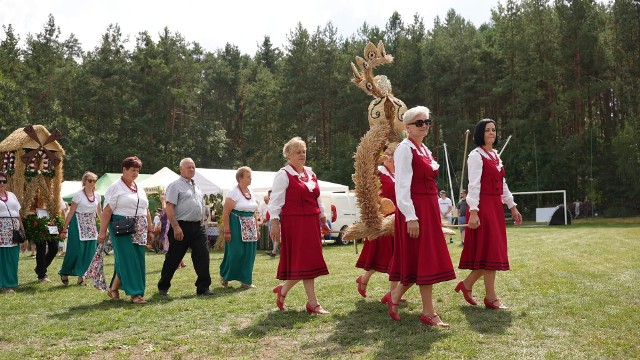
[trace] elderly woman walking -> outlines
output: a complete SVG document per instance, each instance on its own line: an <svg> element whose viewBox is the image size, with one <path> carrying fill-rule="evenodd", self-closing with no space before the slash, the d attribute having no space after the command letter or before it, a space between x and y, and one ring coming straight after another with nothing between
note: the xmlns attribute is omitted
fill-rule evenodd
<svg viewBox="0 0 640 360"><path fill-rule="evenodd" d="M400 320L398 305L403 294L415 283L419 286L422 302L421 322L430 326L448 327L435 312L432 297L433 285L456 277L446 243L442 231L436 179L438 173L439 165L423 142L429 131L431 123L429 108L418 106L408 110L404 115L403 121L409 137L399 144L394 155L395 171L395 185L397 205L393 256L389 268L389 281L397 281L401 283L384 297L382 301L388 304L388 313L396 321Z"/></svg>
<svg viewBox="0 0 640 360"><path fill-rule="evenodd" d="M220 267L221 286L227 287L229 281L236 280L241 282L241 286L245 288L255 288L252 278L256 254L258 234L255 215L258 205L256 196L249 188L251 181L251 171L249 167L244 166L237 169L236 176L238 186L230 190L225 199L223 210L224 238L226 242L223 260Z"/></svg>
<svg viewBox="0 0 640 360"><path fill-rule="evenodd" d="M71 203L70 209L65 219L63 231L67 231L67 249L65 255L59 274L64 285L68 285L69 281L69 275L78 277L77 284L82 286L84 282L83 276L92 260L97 247L97 239L98 231L96 223L96 217L100 217L102 210L100 206L101 202L101 196L95 190L97 175L91 172L85 172L82 178L83 189L74 194Z"/></svg>
<svg viewBox="0 0 640 360"><path fill-rule="evenodd" d="M288 164L277 172L274 180L269 208L272 223L271 236L274 241L280 241L281 247L281 253L276 277L285 282L272 290L276 295L276 304L281 311L285 309L284 301L287 294L292 287L302 280L307 297L306 311L311 314L329 314L318 302L315 291L315 278L329 273L322 253L321 233L326 234L329 230L327 224L323 205L320 199L320 190L316 176L309 167L305 167L306 159L306 143L296 136L284 145L283 152L284 157L288 160Z"/></svg>
<svg viewBox="0 0 640 360"><path fill-rule="evenodd" d="M145 258L147 238L153 236L151 217L148 207L149 203L144 189L139 187L135 182L143 163L136 157L128 157L122 161L122 177L108 188L105 194L105 205L102 213L100 230L98 241L103 242L109 229L114 251L115 262L114 266L115 270L107 295L114 300L119 300L119 288L122 287L126 294L131 296L131 302L138 304L146 304L144 297L146 285ZM118 235L115 230L115 223L126 218L133 218L135 224L133 233Z"/></svg>

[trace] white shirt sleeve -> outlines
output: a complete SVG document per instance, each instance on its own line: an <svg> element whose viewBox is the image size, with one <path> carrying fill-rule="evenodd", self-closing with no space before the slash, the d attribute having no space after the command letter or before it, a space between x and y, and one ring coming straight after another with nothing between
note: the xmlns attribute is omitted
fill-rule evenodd
<svg viewBox="0 0 640 360"><path fill-rule="evenodd" d="M413 155L409 145L402 143L397 148L394 155L395 175L395 185L396 199L398 208L405 217L407 222L418 219L415 213L415 209L411 197L411 185L413 173L412 162Z"/></svg>
<svg viewBox="0 0 640 360"><path fill-rule="evenodd" d="M269 204L269 209L270 219L279 219L281 209L285 202L285 197L289 182L288 176L283 168L277 172L273 182L272 191Z"/></svg>
<svg viewBox="0 0 640 360"><path fill-rule="evenodd" d="M479 205L480 183L481 178L482 174L482 168L483 164L481 155L478 151L474 150L469 153L468 159L468 181L469 179L468 187L467 202L470 211L473 210L479 210Z"/></svg>

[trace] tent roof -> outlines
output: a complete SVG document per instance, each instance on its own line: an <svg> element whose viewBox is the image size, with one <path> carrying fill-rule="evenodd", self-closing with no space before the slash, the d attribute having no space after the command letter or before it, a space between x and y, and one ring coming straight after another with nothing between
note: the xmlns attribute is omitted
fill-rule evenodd
<svg viewBox="0 0 640 360"><path fill-rule="evenodd" d="M63 181L61 185L61 188L60 195L64 200L66 202L71 202L73 195L74 194L78 191L82 189L82 182L80 181Z"/></svg>
<svg viewBox="0 0 640 360"><path fill-rule="evenodd" d="M179 175L167 167L163 167L162 169L143 180L139 181L138 184L140 186L146 191L146 189L158 187L165 189L172 182L178 179Z"/></svg>
<svg viewBox="0 0 640 360"><path fill-rule="evenodd" d="M205 194L217 193L221 192L225 194L234 187L238 185L235 176L237 170L196 168L194 179ZM266 192L272 188L276 172L266 171L252 171L252 181L250 188L255 192ZM320 180L317 181L322 192L348 191L348 186ZM218 189L209 193L209 183ZM207 192L204 187L207 187ZM215 188L211 187L212 191Z"/></svg>

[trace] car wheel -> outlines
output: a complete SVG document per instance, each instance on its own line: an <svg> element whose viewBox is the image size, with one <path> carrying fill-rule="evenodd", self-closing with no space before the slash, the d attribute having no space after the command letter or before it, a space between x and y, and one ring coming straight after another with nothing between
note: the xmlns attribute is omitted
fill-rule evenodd
<svg viewBox="0 0 640 360"><path fill-rule="evenodd" d="M350 242L348 240L344 240L343 238L343 234L345 230L346 230L348 226L346 225L340 229L340 233L335 243L338 245L346 245Z"/></svg>

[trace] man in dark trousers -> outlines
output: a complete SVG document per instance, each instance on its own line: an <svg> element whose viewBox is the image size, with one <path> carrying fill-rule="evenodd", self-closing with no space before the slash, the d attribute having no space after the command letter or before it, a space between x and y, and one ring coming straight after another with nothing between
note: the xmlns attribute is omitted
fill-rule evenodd
<svg viewBox="0 0 640 360"><path fill-rule="evenodd" d="M209 269L210 261L205 228L203 221L205 209L203 194L193 180L195 173L195 162L188 157L180 161L180 178L170 184L166 191L166 213L170 226L168 233L169 247L163 266L158 284L159 294L166 296L171 285L171 280L182 259L186 253L188 248L191 248L191 257L198 278L195 283L197 295L209 296L214 294L209 290L211 279Z"/></svg>

